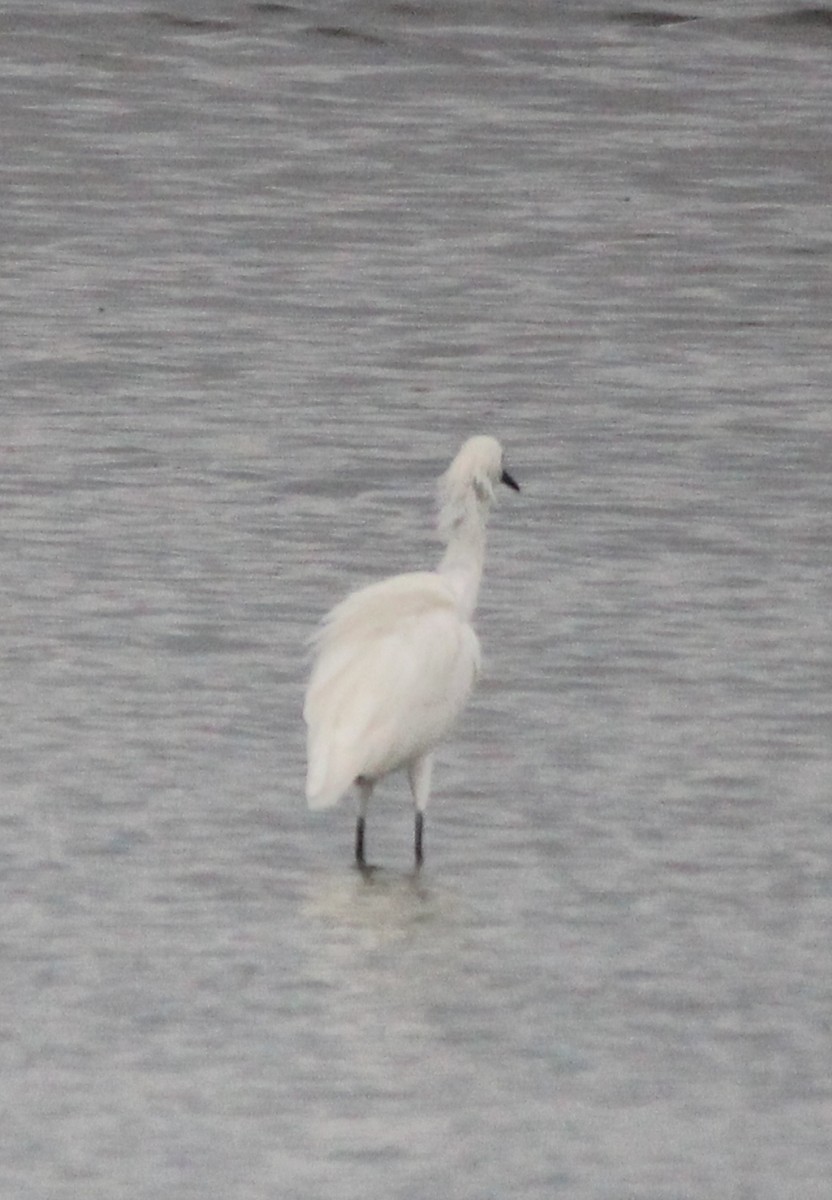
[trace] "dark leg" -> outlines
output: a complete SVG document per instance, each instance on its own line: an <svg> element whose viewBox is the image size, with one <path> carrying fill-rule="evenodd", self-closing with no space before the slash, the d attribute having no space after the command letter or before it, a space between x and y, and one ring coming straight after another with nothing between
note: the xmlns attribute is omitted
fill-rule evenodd
<svg viewBox="0 0 832 1200"><path fill-rule="evenodd" d="M374 783L362 777L357 777L356 782L358 793L359 805L355 838L355 855L356 865L362 869L366 866L364 849L365 841L365 818Z"/></svg>
<svg viewBox="0 0 832 1200"><path fill-rule="evenodd" d="M423 860L423 814L421 810L416 810L415 821L415 837L414 841L415 855L415 863L417 868L421 867Z"/></svg>
<svg viewBox="0 0 832 1200"><path fill-rule="evenodd" d="M417 871L421 866L423 861L423 834L424 814L429 798L433 758L432 754L427 754L409 763L408 773L411 789L416 810L415 819L415 862Z"/></svg>
<svg viewBox="0 0 832 1200"><path fill-rule="evenodd" d="M356 823L355 846L355 854L356 864L360 867L365 867L364 846L365 820L364 815L359 815Z"/></svg>

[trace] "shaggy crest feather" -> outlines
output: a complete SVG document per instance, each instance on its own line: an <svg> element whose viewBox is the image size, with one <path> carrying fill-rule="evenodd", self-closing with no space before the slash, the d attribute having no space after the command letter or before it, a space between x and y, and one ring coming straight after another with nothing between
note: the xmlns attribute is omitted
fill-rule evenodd
<svg viewBox="0 0 832 1200"><path fill-rule="evenodd" d="M477 512L481 514L484 522L488 508L495 498L494 481L499 481L502 470L502 449L496 439L488 436L477 436L467 441L439 481L439 531L446 540L452 537L454 532L464 522L476 519Z"/></svg>

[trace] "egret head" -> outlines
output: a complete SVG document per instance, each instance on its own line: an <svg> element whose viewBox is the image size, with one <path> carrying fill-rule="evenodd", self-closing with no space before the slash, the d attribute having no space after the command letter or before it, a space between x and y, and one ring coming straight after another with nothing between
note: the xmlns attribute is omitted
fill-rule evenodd
<svg viewBox="0 0 832 1200"><path fill-rule="evenodd" d="M460 521L473 503L483 514L494 500L496 484L502 483L519 492L519 486L503 465L503 452L500 444L493 436L473 436L466 441L440 481L441 527L448 534Z"/></svg>
<svg viewBox="0 0 832 1200"><path fill-rule="evenodd" d="M481 501L492 502L494 498L494 486L498 483L503 483L519 492L519 485L504 468L502 447L494 437L480 435L472 437L464 443L445 475L444 482L448 491L461 491L473 488Z"/></svg>

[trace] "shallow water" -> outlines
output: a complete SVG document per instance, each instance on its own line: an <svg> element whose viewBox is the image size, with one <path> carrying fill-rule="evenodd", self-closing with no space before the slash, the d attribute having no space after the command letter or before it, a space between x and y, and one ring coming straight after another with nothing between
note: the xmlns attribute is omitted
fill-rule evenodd
<svg viewBox="0 0 832 1200"><path fill-rule="evenodd" d="M618 1200L826 1198L832 1169L832 894L830 552L832 525L829 315L831 20L827 11L732 3L645 11L614 4L451 4L57 3L0 7L3 132L2 658L2 923L0 1192L15 1200L505 1197ZM524 490L494 513L479 623L488 667L474 703L437 767L423 875L410 874L412 819L403 780L380 788L369 821L371 876L351 870L352 811L310 815L302 804L304 645L317 617L350 586L434 560L433 482L465 435L498 434Z"/></svg>

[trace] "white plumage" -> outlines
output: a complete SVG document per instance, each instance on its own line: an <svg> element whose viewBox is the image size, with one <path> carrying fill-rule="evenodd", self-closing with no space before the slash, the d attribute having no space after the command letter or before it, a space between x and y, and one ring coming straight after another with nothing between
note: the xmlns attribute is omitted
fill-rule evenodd
<svg viewBox="0 0 832 1200"><path fill-rule="evenodd" d="M475 437L466 442L440 482L440 527L448 546L437 572L416 572L395 576L350 594L327 615L315 640L315 661L303 708L307 729L307 800L312 809L330 808L355 783L359 792L359 808L355 846L357 863L364 866L364 830L367 805L375 783L390 772L406 767L416 808L415 851L417 866L422 860L423 815L429 799L433 749L450 731L463 710L479 670L480 648L471 620L483 571L486 517L498 482L520 489L503 467L502 448L493 437Z"/></svg>

